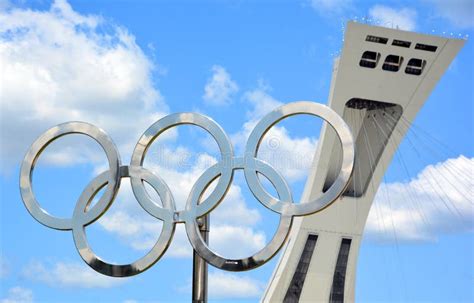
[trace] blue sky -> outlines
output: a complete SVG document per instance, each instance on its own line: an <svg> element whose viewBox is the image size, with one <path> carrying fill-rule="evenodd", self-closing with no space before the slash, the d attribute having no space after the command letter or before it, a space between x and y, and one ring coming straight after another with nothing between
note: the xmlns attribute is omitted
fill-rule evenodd
<svg viewBox="0 0 474 303"><path fill-rule="evenodd" d="M369 218L359 257L356 296L358 302L473 302L474 267L472 185L474 167L473 48L470 38L474 30L473 2L433 0L417 1L203 1L4 1L0 2L0 97L1 115L0 302L84 302L100 300L106 302L189 302L191 287L191 250L183 230L178 230L170 249L158 263L142 275L126 279L106 278L89 269L76 252L70 232L60 232L43 227L30 216L21 202L18 187L19 163L34 139L51 126L70 120L88 121L104 129L118 145L123 163L128 163L135 143L149 125L165 114L183 111L197 111L213 117L231 137L237 153L241 153L249 130L259 118L278 105L299 99L327 103L333 62L341 48L344 25L348 20L395 25L402 29L468 40L420 112L411 131L403 142L386 175ZM45 209L57 216L70 216L80 192L97 173L107 169L103 152L91 139L75 135L59 139L46 149L38 163L33 180L37 197ZM229 257L244 257L265 245L276 229L278 217L255 202L239 171L228 196L212 216L211 248ZM98 255L112 262L130 262L143 255L156 239L161 225L142 210L132 196L128 182L124 179L121 191L110 210L87 230L90 244ZM168 183L181 207L194 181L218 156L215 143L203 130L185 126L165 133L152 147L144 166L159 172ZM265 138L260 156L274 164L285 176L297 197L301 194L321 123L313 117L289 118L276 126ZM277 257L253 272L229 273L210 268L210 298L212 302L257 302L277 262ZM387 193L393 197L391 205L383 198Z"/></svg>

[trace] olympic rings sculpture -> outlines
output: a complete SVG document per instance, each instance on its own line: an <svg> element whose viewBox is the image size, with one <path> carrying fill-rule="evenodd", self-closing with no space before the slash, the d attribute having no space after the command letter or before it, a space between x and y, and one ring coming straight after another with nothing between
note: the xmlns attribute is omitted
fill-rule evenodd
<svg viewBox="0 0 474 303"><path fill-rule="evenodd" d="M163 256L170 244L174 234L176 224L184 222L187 235L194 250L208 263L220 269L231 271L241 271L253 269L269 261L280 249L286 241L292 226L293 217L309 215L322 210L332 204L346 189L353 170L355 153L352 134L344 120L328 107L314 102L301 101L287 104L274 110L260 120L250 134L243 157L234 157L232 144L222 128L214 121L208 117L197 113L180 113L168 115L151 125L140 138L133 152L130 165L123 167L116 146L108 135L100 128L84 122L69 122L55 126L44 133L32 144L23 161L20 174L20 188L23 201L27 209L36 220L48 227L60 230L72 230L74 242L81 257L88 265L101 274L116 277L132 276L147 270ZM274 125L287 117L298 114L308 114L322 118L332 126L338 135L342 148L342 163L340 172L334 183L320 198L304 203L294 204L290 189L283 177L269 164L256 158L259 146L265 133ZM108 159L109 169L92 180L83 191L78 200L71 218L58 218L43 210L34 195L32 187L32 176L35 164L43 150L52 142L60 137L69 134L83 134L92 138L101 145ZM203 239L200 233L197 219L211 212L224 198L232 182L234 170L243 170L248 185L255 198L267 208L281 215L277 231L271 241L263 249L251 256L241 259L227 259L212 251ZM118 192L122 178L130 178L134 195L141 207L152 216L163 221L163 228L157 241L147 254L131 264L118 265L105 262L95 254L88 243L84 228L100 218L112 204ZM221 155L221 160L204 172L193 186L186 203L185 209L177 211L172 193L162 178L142 166L148 149L155 139L167 129L184 124L189 124L198 126L210 133L217 142ZM279 198L274 197L265 190L258 178L257 173L264 175L276 189ZM148 183L159 195L162 206L152 200L145 188L144 182ZM208 197L200 202L202 194L212 182L217 179L217 185ZM105 191L96 204L90 207L91 202L97 193L105 187Z"/></svg>

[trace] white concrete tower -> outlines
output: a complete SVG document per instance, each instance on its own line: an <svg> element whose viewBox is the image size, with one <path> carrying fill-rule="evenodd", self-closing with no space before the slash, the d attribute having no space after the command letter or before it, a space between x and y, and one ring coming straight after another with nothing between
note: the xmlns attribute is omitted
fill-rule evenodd
<svg viewBox="0 0 474 303"><path fill-rule="evenodd" d="M340 58L335 61L328 105L346 120L353 132L356 148L356 160L352 180L347 190L334 204L320 212L310 216L296 219L290 238L262 300L266 302L353 302L355 298L356 265L364 228L374 197L392 157L407 129L406 123L411 123L438 81L464 44L464 40L440 37L349 22L345 34L344 46ZM340 144L331 128L324 124L314 160L314 169L310 173L302 198L302 203L321 195L332 183L340 168Z"/></svg>

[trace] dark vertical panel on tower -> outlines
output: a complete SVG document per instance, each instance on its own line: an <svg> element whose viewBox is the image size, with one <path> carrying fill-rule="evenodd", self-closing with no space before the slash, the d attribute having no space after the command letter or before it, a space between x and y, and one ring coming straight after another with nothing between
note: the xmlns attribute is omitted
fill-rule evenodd
<svg viewBox="0 0 474 303"><path fill-rule="evenodd" d="M301 255L296 269L284 299L283 303L298 303L302 291L306 276L311 260L316 243L318 236L311 233L308 237Z"/></svg>
<svg viewBox="0 0 474 303"><path fill-rule="evenodd" d="M330 295L329 302L334 303L344 303L344 292L345 278L347 266L351 243L351 239L342 239L342 240L338 256L334 274L333 278L333 282Z"/></svg>
<svg viewBox="0 0 474 303"><path fill-rule="evenodd" d="M354 173L343 196L360 197L365 194L370 183L381 156L388 143L403 112L402 106L396 104L366 99L352 98L346 103L343 117L349 124L355 138L355 151L357 156L354 163ZM340 145L337 141L332 150L327 175L322 191L325 192L330 188L336 179L341 167L341 149Z"/></svg>

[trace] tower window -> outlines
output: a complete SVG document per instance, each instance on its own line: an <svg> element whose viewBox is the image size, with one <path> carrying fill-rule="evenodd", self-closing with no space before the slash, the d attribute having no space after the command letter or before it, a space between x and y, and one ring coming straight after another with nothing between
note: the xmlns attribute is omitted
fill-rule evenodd
<svg viewBox="0 0 474 303"><path fill-rule="evenodd" d="M382 69L388 71L397 72L400 68L401 65L403 61L403 57L395 55L388 55L385 59Z"/></svg>
<svg viewBox="0 0 474 303"><path fill-rule="evenodd" d="M387 44L388 40L388 38L375 36L369 35L366 36L366 41L371 42L383 44Z"/></svg>
<svg viewBox="0 0 474 303"><path fill-rule="evenodd" d="M415 49L427 51L434 52L436 52L437 48L437 46L424 44L418 43L415 45Z"/></svg>
<svg viewBox="0 0 474 303"><path fill-rule="evenodd" d="M412 43L408 41L398 40L394 39L392 43L392 45L406 48L409 48L411 44Z"/></svg>
<svg viewBox="0 0 474 303"><path fill-rule="evenodd" d="M380 57L380 53L371 51L365 51L362 55L359 65L362 67L371 68L375 68L378 63Z"/></svg>
<svg viewBox="0 0 474 303"><path fill-rule="evenodd" d="M332 303L344 303L344 289L346 273L347 266L351 243L351 239L343 238L341 244L338 256L335 270L333 278L333 282L330 295L329 302Z"/></svg>
<svg viewBox="0 0 474 303"><path fill-rule="evenodd" d="M309 234L307 239L296 269L284 299L283 302L286 303L298 303L302 291L306 276L311 260L316 243L318 236L313 234Z"/></svg>
<svg viewBox="0 0 474 303"><path fill-rule="evenodd" d="M405 73L415 75L421 75L422 72L425 65L426 65L426 61L421 59L415 58L411 58L408 62L405 71Z"/></svg>

